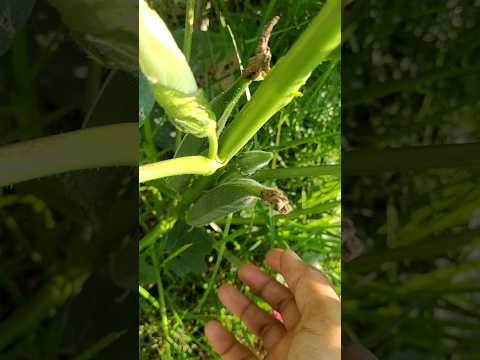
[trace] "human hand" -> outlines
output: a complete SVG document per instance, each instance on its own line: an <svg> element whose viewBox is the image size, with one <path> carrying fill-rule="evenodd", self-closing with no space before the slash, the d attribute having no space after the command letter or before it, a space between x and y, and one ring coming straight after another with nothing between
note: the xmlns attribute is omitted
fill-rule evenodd
<svg viewBox="0 0 480 360"><path fill-rule="evenodd" d="M223 305L239 317L246 325L250 331L259 337L268 353L266 360L336 360L341 358L341 307L340 300L329 282L319 270L307 265L293 251L273 249L266 254L266 262L274 271L280 273L286 281L288 288L282 285L252 264L242 265L238 272L239 278L256 294L262 298L281 314L282 322L276 319L253 303L237 289L227 284L222 285L218 291L218 296ZM207 322L205 329L206 335L213 349L225 360L249 360L258 358L248 348L244 346L223 328L217 320Z"/></svg>

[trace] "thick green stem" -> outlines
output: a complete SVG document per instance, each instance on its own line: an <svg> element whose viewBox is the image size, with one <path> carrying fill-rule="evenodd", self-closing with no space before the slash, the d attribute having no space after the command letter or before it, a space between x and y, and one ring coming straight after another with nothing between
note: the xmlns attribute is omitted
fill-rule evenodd
<svg viewBox="0 0 480 360"><path fill-rule="evenodd" d="M211 126L208 135L209 148L208 157L211 160L217 160L218 158L218 140L215 126Z"/></svg>
<svg viewBox="0 0 480 360"><path fill-rule="evenodd" d="M274 114L289 103L298 94L298 90L304 85L311 73L322 61L326 60L329 54L339 46L341 34L340 17L341 7L340 0L328 0L310 25L302 34L292 48L276 65L267 78L260 86L250 102L241 110L232 123L225 131L224 135L220 140L220 151L217 156L217 139L213 131L208 132L209 148L208 158L201 156L188 156L145 165L140 167L140 182L171 176L190 174L211 175L219 168L225 165L255 134ZM248 81L240 80L239 91L234 92L234 104L238 101ZM227 108L219 122L219 134L233 108Z"/></svg>
<svg viewBox="0 0 480 360"><path fill-rule="evenodd" d="M175 158L145 165L140 166L139 173L139 182L141 183L156 179L172 176L190 174L204 175L206 176L212 174L223 165L217 161L215 161L203 156L187 156L185 157Z"/></svg>
<svg viewBox="0 0 480 360"><path fill-rule="evenodd" d="M219 157L222 162L227 162L240 151L243 146L248 143L254 135L272 116L289 103L298 94L298 90L304 85L313 70L340 44L341 36L341 5L340 0L327 0L320 12L309 26L303 33L286 55L279 60L266 79L259 87L249 103L247 103L224 133L220 141L220 148Z"/></svg>
<svg viewBox="0 0 480 360"><path fill-rule="evenodd" d="M133 166L138 164L138 123L123 123L85 129L4 146L0 148L0 186L10 185L15 183L70 171L115 166Z"/></svg>

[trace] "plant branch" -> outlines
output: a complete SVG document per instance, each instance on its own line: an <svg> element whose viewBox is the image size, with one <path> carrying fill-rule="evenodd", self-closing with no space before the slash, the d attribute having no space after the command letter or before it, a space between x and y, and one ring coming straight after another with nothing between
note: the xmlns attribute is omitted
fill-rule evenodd
<svg viewBox="0 0 480 360"><path fill-rule="evenodd" d="M225 131L220 140L220 150L217 155L218 143L214 131L208 132L209 148L208 158L201 156L189 156L167 160L141 166L139 181L143 182L164 177L189 174L210 175L223 166L234 156L238 153L241 149L272 116L289 103L294 97L299 95L298 90L305 84L311 73L322 61L326 60L329 54L339 46L341 34L340 17L340 0L328 0L323 6L319 13L285 56L280 59L265 81L261 84L250 102L248 102ZM240 80L238 88L233 90L233 105L239 99L248 81ZM225 117L221 117L219 124L220 133L232 108L227 107ZM282 170L275 176L282 176ZM308 170L304 174L311 174Z"/></svg>
<svg viewBox="0 0 480 360"><path fill-rule="evenodd" d="M70 171L115 166L133 166L138 164L138 123L122 123L111 125L84 129L4 146L0 148L0 186L10 185L20 182Z"/></svg>
<svg viewBox="0 0 480 360"><path fill-rule="evenodd" d="M208 158L211 160L217 160L218 158L218 140L217 136L216 127L215 126L211 126L208 133L208 139L209 147Z"/></svg>
<svg viewBox="0 0 480 360"><path fill-rule="evenodd" d="M207 176L212 174L223 165L217 161L215 161L203 156L187 156L185 157L180 157L140 166L139 173L139 182L141 183L156 179L172 176L190 174L203 175Z"/></svg>

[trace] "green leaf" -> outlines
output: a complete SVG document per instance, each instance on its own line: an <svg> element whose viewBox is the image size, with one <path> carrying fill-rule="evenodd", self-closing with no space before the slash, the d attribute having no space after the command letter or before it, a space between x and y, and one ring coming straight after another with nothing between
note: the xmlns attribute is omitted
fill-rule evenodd
<svg viewBox="0 0 480 360"><path fill-rule="evenodd" d="M35 0L25 0L21 1L15 0L6 0L1 2L0 11L0 56L4 54L9 48L15 36L16 31L25 24L30 15L35 3Z"/></svg>
<svg viewBox="0 0 480 360"><path fill-rule="evenodd" d="M260 196L260 193L266 188L256 181L249 179L234 179L220 185L207 192L197 200L187 214L187 223L193 226L200 226L205 225L213 221L221 219L231 213L239 211L253 204Z"/></svg>
<svg viewBox="0 0 480 360"><path fill-rule="evenodd" d="M142 72L139 72L139 126L141 127L144 121L150 114L153 108L155 102L154 97L147 79Z"/></svg>
<svg viewBox="0 0 480 360"><path fill-rule="evenodd" d="M247 175L251 175L269 164L273 157L273 153L257 150L253 150L255 151L250 151L239 154L236 160L237 167L242 174Z"/></svg>
<svg viewBox="0 0 480 360"><path fill-rule="evenodd" d="M207 266L205 262L206 255L208 255L212 248L212 239L204 230L192 228L182 221L178 221L172 230L169 231L166 235L166 250L173 253L186 245L191 245L171 260L168 265L174 273L182 277L184 277L189 274L199 274L207 270Z"/></svg>
<svg viewBox="0 0 480 360"><path fill-rule="evenodd" d="M148 251L144 251L139 254L139 282L142 284L150 284L155 282L156 281L155 274L155 270L151 262Z"/></svg>

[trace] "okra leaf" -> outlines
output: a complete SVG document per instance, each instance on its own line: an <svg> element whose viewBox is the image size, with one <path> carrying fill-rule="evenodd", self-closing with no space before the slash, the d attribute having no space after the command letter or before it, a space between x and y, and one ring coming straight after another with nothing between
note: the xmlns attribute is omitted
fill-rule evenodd
<svg viewBox="0 0 480 360"><path fill-rule="evenodd" d="M225 182L202 195L193 205L190 209L186 217L187 223L193 226L201 226L222 218L226 216L230 213L234 213L252 205L260 196L265 187L256 181L249 179L236 179Z"/></svg>
<svg viewBox="0 0 480 360"><path fill-rule="evenodd" d="M139 127L143 126L144 121L150 114L153 108L155 102L154 97L147 79L140 70L139 79Z"/></svg>
<svg viewBox="0 0 480 360"><path fill-rule="evenodd" d="M144 251L139 254L139 262L138 267L139 265L139 272L138 279L140 284L149 284L154 283L156 279L155 274L155 269L153 265L150 257L147 251Z"/></svg>
<svg viewBox="0 0 480 360"><path fill-rule="evenodd" d="M199 274L207 270L207 266L204 258L208 255L212 248L212 239L204 230L200 229L192 228L183 221L177 221L173 229L166 234L166 245L165 250L172 254L183 247L188 246L186 250L182 251L170 261L167 265L176 275L183 277L189 274Z"/></svg>
<svg viewBox="0 0 480 360"><path fill-rule="evenodd" d="M21 1L15 0L5 0L1 2L0 9L0 56L4 54L9 49L17 30L25 24L30 15L35 3L35 0L25 0Z"/></svg>
<svg viewBox="0 0 480 360"><path fill-rule="evenodd" d="M257 150L244 152L238 155L236 161L236 165L240 172L244 175L251 175L269 164L273 157L273 153Z"/></svg>

